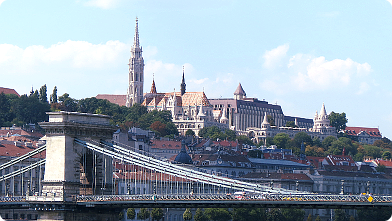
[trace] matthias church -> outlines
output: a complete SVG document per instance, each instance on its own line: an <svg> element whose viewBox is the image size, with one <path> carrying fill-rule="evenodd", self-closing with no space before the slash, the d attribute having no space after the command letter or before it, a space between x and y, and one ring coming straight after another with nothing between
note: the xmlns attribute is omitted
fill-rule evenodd
<svg viewBox="0 0 392 221"><path fill-rule="evenodd" d="M234 92L233 98L229 98L209 99L204 92L186 92L185 71L183 67L183 70L179 93L175 91L163 93L157 93L156 86L160 84L153 79L150 91L144 94L144 61L142 53L142 47L139 41L138 19L136 18L135 34L128 66L128 77L129 81L126 95L118 95L100 94L95 97L99 99L106 99L113 103L123 106L129 107L137 103L146 106L148 111L157 110L170 110L172 115L172 120L181 135L185 135L186 131L190 129L197 135L200 129L204 127L216 126L222 129L230 129L235 130L237 134L250 136L255 142L265 141L266 137L272 137L279 133L288 133L291 138L297 133L302 131L307 133L313 137L319 137L321 141L328 136L336 136L336 129L330 126L327 114L323 103L320 115L316 114L315 119L309 119L297 117L285 116L280 105L273 104L253 98L247 98L245 91L240 83ZM286 127L286 123L291 121L295 123L295 127Z"/></svg>

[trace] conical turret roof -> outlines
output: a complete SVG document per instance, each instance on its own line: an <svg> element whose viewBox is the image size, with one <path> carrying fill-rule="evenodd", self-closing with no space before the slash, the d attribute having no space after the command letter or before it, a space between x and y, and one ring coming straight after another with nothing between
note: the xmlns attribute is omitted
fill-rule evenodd
<svg viewBox="0 0 392 221"><path fill-rule="evenodd" d="M234 91L234 95L239 95L246 96L246 94L240 82L235 92Z"/></svg>

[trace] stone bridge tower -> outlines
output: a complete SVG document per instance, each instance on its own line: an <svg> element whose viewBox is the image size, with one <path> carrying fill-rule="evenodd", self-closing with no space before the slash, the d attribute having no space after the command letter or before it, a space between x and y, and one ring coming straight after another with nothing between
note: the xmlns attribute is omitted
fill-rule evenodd
<svg viewBox="0 0 392 221"><path fill-rule="evenodd" d="M105 115L61 111L59 112L48 112L49 118L49 122L43 122L39 124L46 131L46 163L42 191L43 195L69 196L83 194L83 195L98 194L111 194L112 188L112 158L96 153L74 142L75 137L81 140L92 140L96 141L105 140L111 140L113 133L117 128L109 124L110 117Z"/></svg>

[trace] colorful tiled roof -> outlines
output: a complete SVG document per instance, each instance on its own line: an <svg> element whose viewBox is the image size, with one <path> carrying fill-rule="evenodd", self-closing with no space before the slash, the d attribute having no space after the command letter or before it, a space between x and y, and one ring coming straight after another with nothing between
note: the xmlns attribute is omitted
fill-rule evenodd
<svg viewBox="0 0 392 221"><path fill-rule="evenodd" d="M27 147L23 145L19 145L17 146L13 144L10 144L0 143L0 156L13 157L19 157L37 148L34 147ZM44 151L32 157L35 158L39 158L37 157L45 158L46 154L45 153L47 152Z"/></svg>

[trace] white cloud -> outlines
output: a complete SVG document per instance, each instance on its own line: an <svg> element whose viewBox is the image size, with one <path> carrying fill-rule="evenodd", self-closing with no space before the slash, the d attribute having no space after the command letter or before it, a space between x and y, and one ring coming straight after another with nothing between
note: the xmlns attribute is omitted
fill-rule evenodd
<svg viewBox="0 0 392 221"><path fill-rule="evenodd" d="M0 0L0 6L4 1L6 0Z"/></svg>
<svg viewBox="0 0 392 221"><path fill-rule="evenodd" d="M23 49L17 46L8 44L0 44L0 75L6 74L11 77L2 79L3 86L15 88L21 94L26 93L32 85L36 88L46 84L57 85L60 89L66 89L71 94L71 90L84 90L81 88L76 88L80 85L99 84L103 82L110 84L115 79L116 69L121 68L127 74L127 59L129 46L118 41L109 41L103 44L94 44L82 41L70 41L57 43L47 48L40 45L34 45ZM79 96L91 96L81 92ZM95 91L99 88L94 87Z"/></svg>
<svg viewBox="0 0 392 221"><path fill-rule="evenodd" d="M99 7L98 8L106 9L115 8L118 4L121 1L119 0L90 0L84 3L85 6Z"/></svg>
<svg viewBox="0 0 392 221"><path fill-rule="evenodd" d="M360 95L370 90L371 87L369 82L373 82L370 75L372 68L368 63L358 63L349 58L344 60L340 59L328 60L322 56L318 57L308 54L303 54L299 53L291 56L285 68L284 66L278 71L270 70L267 66L263 71L264 78L260 85L264 89L279 94L285 94L291 91L297 91L308 92L332 90L335 91L350 90L354 94ZM283 53L272 53L282 55L285 50L275 50Z"/></svg>
<svg viewBox="0 0 392 221"><path fill-rule="evenodd" d="M392 5L392 0L387 0L391 5Z"/></svg>
<svg viewBox="0 0 392 221"><path fill-rule="evenodd" d="M287 52L289 48L289 45L287 44L283 44L285 45L278 46L278 47L264 53L263 57L265 61L264 62L263 66L268 69L272 69L279 65L281 61L286 55Z"/></svg>

